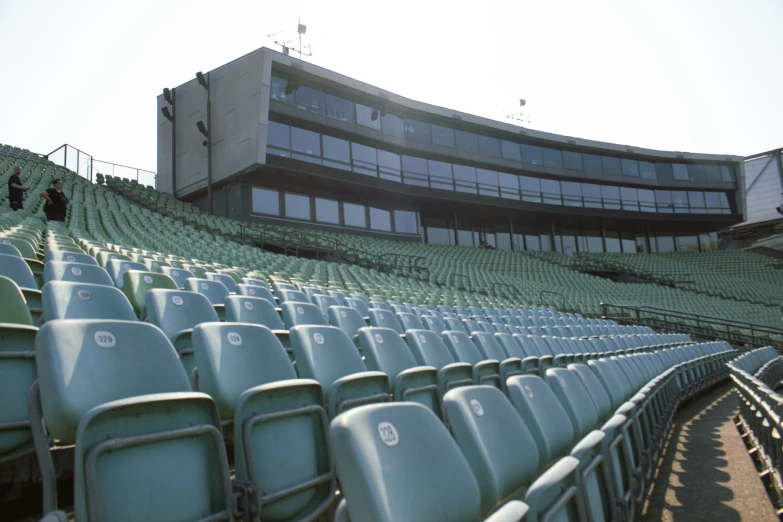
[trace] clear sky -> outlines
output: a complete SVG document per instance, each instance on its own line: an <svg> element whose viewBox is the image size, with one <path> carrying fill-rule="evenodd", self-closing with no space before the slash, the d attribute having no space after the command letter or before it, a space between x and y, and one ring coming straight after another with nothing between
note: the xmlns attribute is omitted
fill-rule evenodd
<svg viewBox="0 0 783 522"><path fill-rule="evenodd" d="M156 97L164 87L172 87L260 47L277 48L266 35L282 30L294 31L299 15L307 26L306 41L313 43L311 62L409 98L499 120L505 120L504 111L515 109L521 96L527 100L531 129L654 149L747 155L783 146L783 70L780 59L783 48L783 3L779 0L728 0L516 1L445 2L401 0L394 2L187 0L148 1L80 0L60 1L0 0L0 141L45 154L66 142L100 159L152 170L156 164Z"/></svg>

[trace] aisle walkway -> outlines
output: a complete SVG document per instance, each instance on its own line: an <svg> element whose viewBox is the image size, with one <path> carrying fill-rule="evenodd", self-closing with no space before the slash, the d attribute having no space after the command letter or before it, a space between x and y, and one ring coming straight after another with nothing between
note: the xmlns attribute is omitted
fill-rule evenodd
<svg viewBox="0 0 783 522"><path fill-rule="evenodd" d="M733 422L738 409L737 397L730 384L724 384L686 404L676 414L671 435L666 447L662 462L645 504L641 521L646 522L660 521L683 522L733 522L742 521L765 522L779 522L756 469Z"/></svg>

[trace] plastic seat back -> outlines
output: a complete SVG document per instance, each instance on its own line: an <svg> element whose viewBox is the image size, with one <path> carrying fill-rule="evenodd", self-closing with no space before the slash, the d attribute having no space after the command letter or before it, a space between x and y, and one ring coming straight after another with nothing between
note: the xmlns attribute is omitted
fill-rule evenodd
<svg viewBox="0 0 783 522"><path fill-rule="evenodd" d="M101 267L91 264L73 263L61 261L50 261L45 264L44 269L44 281L64 281L113 286L113 282L108 273Z"/></svg>
<svg viewBox="0 0 783 522"><path fill-rule="evenodd" d="M281 290L278 294L281 303L292 302L304 303L311 304L310 301L304 293L299 291L293 290Z"/></svg>
<svg viewBox="0 0 783 522"><path fill-rule="evenodd" d="M599 420L598 413L588 391L580 381L576 374L564 368L550 368L546 370L545 379L565 409L576 431L578 439L583 437L596 428Z"/></svg>
<svg viewBox="0 0 783 522"><path fill-rule="evenodd" d="M173 279L163 274L151 272L145 272L133 270L124 271L124 280L123 291L133 307L139 318L143 319L146 317L145 306L145 298L148 291L152 289L161 289L178 290L177 286Z"/></svg>
<svg viewBox="0 0 783 522"><path fill-rule="evenodd" d="M346 298L347 307L348 306L355 309L363 317L368 317L369 313L369 306L363 301L359 299L353 298Z"/></svg>
<svg viewBox="0 0 783 522"><path fill-rule="evenodd" d="M17 286L22 289L30 289L37 290L38 286L31 270L27 264L22 258L11 255L0 254L0 275L7 277L16 283Z"/></svg>
<svg viewBox="0 0 783 522"><path fill-rule="evenodd" d="M442 339L456 361L468 363L472 365L476 365L484 359L476 346L464 332L446 330L442 334Z"/></svg>
<svg viewBox="0 0 783 522"><path fill-rule="evenodd" d="M275 298L271 292L267 287L256 285L238 284L236 291L237 295L266 299L268 301L274 306L277 304Z"/></svg>
<svg viewBox="0 0 783 522"><path fill-rule="evenodd" d="M223 306L225 299L229 295L229 291L223 283L215 280L190 278L186 280L186 290L193 292L199 293L205 296L213 306L218 305Z"/></svg>
<svg viewBox="0 0 783 522"><path fill-rule="evenodd" d="M196 276L191 272L182 268L178 268L167 266L162 266L160 269L163 274L167 275L173 279L177 285L179 289L184 289L188 278L193 278Z"/></svg>
<svg viewBox="0 0 783 522"><path fill-rule="evenodd" d="M398 319L399 323L403 325L403 332L411 329L425 329L419 317L412 313L404 312L398 312L396 315Z"/></svg>
<svg viewBox="0 0 783 522"><path fill-rule="evenodd" d="M59 261L85 264L98 265L97 261L90 255L82 253L58 250L48 250L44 259L45 262L54 261Z"/></svg>
<svg viewBox="0 0 783 522"><path fill-rule="evenodd" d="M188 346L182 347L177 346L177 340L184 332L188 332L199 323L219 321L216 312L204 295L183 290L173 289L150 289L145 296L147 315L147 321L159 327L175 344L175 348L190 348L188 339Z"/></svg>
<svg viewBox="0 0 783 522"><path fill-rule="evenodd" d="M328 311L329 307L334 306L338 306L338 303L336 299L328 295L324 294L314 294L312 298L313 302L318 308L324 316L328 319Z"/></svg>
<svg viewBox="0 0 783 522"><path fill-rule="evenodd" d="M124 290L124 273L130 270L147 271L146 265L125 260L115 259L108 262L105 268L112 279L115 287L119 288L120 290Z"/></svg>
<svg viewBox="0 0 783 522"><path fill-rule="evenodd" d="M434 316L428 315L422 316L422 321L426 329L434 332L439 335L446 329L444 322L439 318Z"/></svg>
<svg viewBox="0 0 783 522"><path fill-rule="evenodd" d="M316 306L307 302L286 301L281 305L284 324L289 329L298 325L327 325L326 319Z"/></svg>
<svg viewBox="0 0 783 522"><path fill-rule="evenodd" d="M388 328L393 330L402 335L404 331L397 318L393 312L377 308L370 308L368 312L369 314L371 324L373 327Z"/></svg>
<svg viewBox="0 0 783 522"><path fill-rule="evenodd" d="M501 361L505 360L507 357L505 352L496 339L497 334L493 335L483 332L475 332L472 336L473 343L478 349L481 355L484 360L491 359Z"/></svg>
<svg viewBox="0 0 783 522"><path fill-rule="evenodd" d="M367 326L365 320L360 316L358 311L352 308L344 306L333 306L328 309L328 320L330 325L338 327L342 330L352 339L356 336L359 330Z"/></svg>
<svg viewBox="0 0 783 522"><path fill-rule="evenodd" d="M536 442L509 400L496 388L488 386L469 386L453 389L445 394L443 400L449 425L454 438L468 462L478 483L481 494L481 513L486 514L498 507L502 501L524 486L529 485L539 469L539 458Z"/></svg>
<svg viewBox="0 0 783 522"><path fill-rule="evenodd" d="M59 319L103 319L136 321L137 317L127 297L119 290L112 286L90 284L64 281L52 281L45 284L42 290L43 313L44 321Z"/></svg>
<svg viewBox="0 0 783 522"><path fill-rule="evenodd" d="M204 276L204 278L213 281L219 282L223 284L229 293L236 293L236 289L237 285L236 281L230 276L226 274L210 272L207 272Z"/></svg>
<svg viewBox="0 0 783 522"><path fill-rule="evenodd" d="M236 323L245 323L264 326L272 330L284 330L285 328L279 314L268 300L254 297L250 297L239 295L230 295L224 300L226 319L227 322Z"/></svg>
<svg viewBox="0 0 783 522"><path fill-rule="evenodd" d="M453 356L442 340L438 333L428 330L408 330L406 333L406 340L411 352L419 365L424 366L432 366L439 369L456 362Z"/></svg>

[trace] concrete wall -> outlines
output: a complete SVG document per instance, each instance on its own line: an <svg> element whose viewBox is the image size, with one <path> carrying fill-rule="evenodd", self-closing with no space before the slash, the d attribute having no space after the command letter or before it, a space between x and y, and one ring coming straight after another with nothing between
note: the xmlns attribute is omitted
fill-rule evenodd
<svg viewBox="0 0 783 522"><path fill-rule="evenodd" d="M266 154L266 130L269 101L269 80L271 76L271 63L264 60L264 52L260 49L209 72L208 76L211 98L212 182L218 183L236 173L263 162ZM201 120L207 126L207 91L194 79L176 88L174 114L176 125L176 196L180 197L206 187L208 170L207 147L203 146L204 138L195 125ZM161 114L161 108L167 105L162 94L157 97L158 147L158 189L173 194L171 143L172 124Z"/></svg>
<svg viewBox="0 0 783 522"><path fill-rule="evenodd" d="M760 222L781 219L781 215L775 209L783 203L783 170L781 166L781 151L779 150L766 155L759 156L745 161L745 187L747 206L747 222Z"/></svg>

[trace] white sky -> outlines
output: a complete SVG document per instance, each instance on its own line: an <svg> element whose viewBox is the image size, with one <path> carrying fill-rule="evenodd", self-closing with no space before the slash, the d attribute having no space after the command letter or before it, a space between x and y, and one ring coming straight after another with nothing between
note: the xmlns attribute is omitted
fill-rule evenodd
<svg viewBox="0 0 783 522"><path fill-rule="evenodd" d="M723 0L525 1L435 2L423 0L394 2L182 0L151 1L77 0L65 1L0 0L0 141L46 154L66 142L100 159L152 170L156 167L156 94L193 78L195 71L212 69L264 45L277 49L266 35L282 30L294 31L299 15L308 28L305 41L313 43L313 55L308 61L410 98L499 120L523 97L528 101L529 128L566 135L655 149L748 155L783 146L783 68L779 59L783 50L783 3L779 0Z"/></svg>

